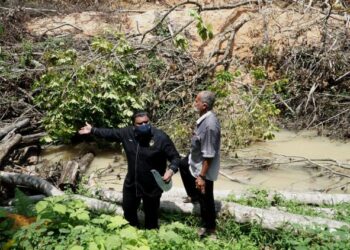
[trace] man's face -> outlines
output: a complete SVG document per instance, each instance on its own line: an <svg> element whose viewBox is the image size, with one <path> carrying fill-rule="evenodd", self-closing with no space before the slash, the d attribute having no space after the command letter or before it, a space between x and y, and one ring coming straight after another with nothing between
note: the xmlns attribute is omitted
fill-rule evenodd
<svg viewBox="0 0 350 250"><path fill-rule="evenodd" d="M149 117L145 115L146 116L139 116L135 118L134 126L140 126L144 124L148 124L149 122Z"/></svg>
<svg viewBox="0 0 350 250"><path fill-rule="evenodd" d="M201 94L198 94L195 99L194 106L196 110L197 110L199 114L203 114L206 110L207 108L207 104L202 102L201 98Z"/></svg>

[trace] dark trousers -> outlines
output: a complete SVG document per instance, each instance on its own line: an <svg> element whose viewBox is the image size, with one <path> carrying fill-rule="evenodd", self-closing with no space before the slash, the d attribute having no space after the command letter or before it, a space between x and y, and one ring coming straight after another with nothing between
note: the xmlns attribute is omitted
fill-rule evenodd
<svg viewBox="0 0 350 250"><path fill-rule="evenodd" d="M140 225L137 214L137 211L140 205L142 198L143 204L143 208L145 216L145 229L154 229L158 228L158 216L160 204L160 196L151 197L144 195L140 196L136 196L136 192L135 188L127 188L123 187L123 201L122 206L124 213L125 218L131 225L136 227L140 227Z"/></svg>
<svg viewBox="0 0 350 250"><path fill-rule="evenodd" d="M181 160L180 167L180 173L187 195L191 197L199 198L201 216L204 227L208 229L216 229L216 215L214 197L213 192L214 182L209 180L205 180L205 192L203 195L195 186L195 182L196 178L192 176L192 175L189 169L188 156Z"/></svg>

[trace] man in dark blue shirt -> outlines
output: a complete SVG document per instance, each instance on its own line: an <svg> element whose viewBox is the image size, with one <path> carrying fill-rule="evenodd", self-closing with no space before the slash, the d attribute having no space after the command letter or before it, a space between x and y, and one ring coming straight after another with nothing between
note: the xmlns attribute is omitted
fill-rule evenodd
<svg viewBox="0 0 350 250"><path fill-rule="evenodd" d="M118 129L98 128L93 127L88 123L80 129L79 134L92 134L96 136L116 141L121 143L125 151L128 163L128 170L123 187L123 203L124 217L131 225L139 227L139 221L137 215L137 211L142 199L145 216L145 228L148 229L158 228L158 214L160 203L160 199L163 192L156 182L151 172L152 168L156 170L162 175L165 182L170 181L173 174L178 171L180 157L173 143L167 134L161 130L151 126L149 116L147 112L141 111L133 114L133 126ZM167 161L171 163L167 171Z"/></svg>

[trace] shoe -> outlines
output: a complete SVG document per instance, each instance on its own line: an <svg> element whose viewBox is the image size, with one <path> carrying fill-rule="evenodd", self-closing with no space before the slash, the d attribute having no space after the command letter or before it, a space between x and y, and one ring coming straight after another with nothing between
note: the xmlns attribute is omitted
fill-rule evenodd
<svg viewBox="0 0 350 250"><path fill-rule="evenodd" d="M211 239L212 240L217 240L216 234L216 230L214 229L200 228L197 233L200 238L200 239L207 238Z"/></svg>
<svg viewBox="0 0 350 250"><path fill-rule="evenodd" d="M199 202L199 198L195 197L190 197L188 196L184 198L183 203L198 203Z"/></svg>

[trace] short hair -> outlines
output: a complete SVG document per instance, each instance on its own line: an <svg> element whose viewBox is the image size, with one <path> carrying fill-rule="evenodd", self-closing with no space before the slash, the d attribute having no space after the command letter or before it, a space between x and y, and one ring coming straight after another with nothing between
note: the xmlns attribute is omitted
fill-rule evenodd
<svg viewBox="0 0 350 250"><path fill-rule="evenodd" d="M147 116L149 119L149 113L147 111L143 110L138 110L134 112L131 118L132 119L132 123L134 123L137 117L142 117Z"/></svg>
<svg viewBox="0 0 350 250"><path fill-rule="evenodd" d="M208 108L208 110L212 110L213 107L215 102L215 94L213 92L209 91L202 91L198 94L200 94L200 98L202 102L207 104Z"/></svg>

